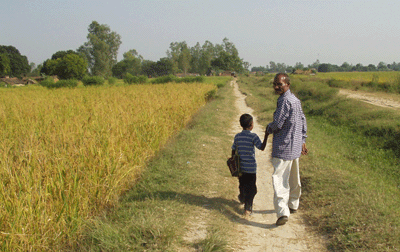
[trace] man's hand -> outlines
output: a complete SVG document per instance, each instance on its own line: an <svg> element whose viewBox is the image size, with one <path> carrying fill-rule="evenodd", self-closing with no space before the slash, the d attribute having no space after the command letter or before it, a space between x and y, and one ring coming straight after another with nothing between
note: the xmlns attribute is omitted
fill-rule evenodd
<svg viewBox="0 0 400 252"><path fill-rule="evenodd" d="M307 155L308 153L308 148L307 150L306 145L304 142L302 146L302 150L301 154L303 155Z"/></svg>

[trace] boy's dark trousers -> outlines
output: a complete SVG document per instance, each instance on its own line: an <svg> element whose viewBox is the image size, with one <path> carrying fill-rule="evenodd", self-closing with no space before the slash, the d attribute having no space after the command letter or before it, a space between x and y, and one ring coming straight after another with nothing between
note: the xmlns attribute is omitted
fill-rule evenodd
<svg viewBox="0 0 400 252"><path fill-rule="evenodd" d="M253 202L254 198L257 193L256 180L256 174L243 172L241 176L239 178L239 187L240 193L239 198L244 200L245 206L245 210L253 211L252 210Z"/></svg>

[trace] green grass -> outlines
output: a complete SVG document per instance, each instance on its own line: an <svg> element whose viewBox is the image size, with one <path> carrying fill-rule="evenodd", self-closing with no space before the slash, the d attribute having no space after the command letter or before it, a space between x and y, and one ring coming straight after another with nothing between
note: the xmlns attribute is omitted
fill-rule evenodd
<svg viewBox="0 0 400 252"><path fill-rule="evenodd" d="M308 124L308 136L307 143L310 153L307 157L302 157L300 163L303 188L301 207L308 222L318 231L326 235L329 240L329 249L333 251L398 251L400 247L400 196L399 148L398 143L400 114L396 111L377 107L357 101L341 98L336 95L337 91L323 83L294 81L291 88L302 101ZM254 105L255 113L261 117L266 118L265 123L271 120L277 96L272 95L270 84L265 78L243 78L240 83L241 87L248 95L248 103Z"/></svg>
<svg viewBox="0 0 400 252"><path fill-rule="evenodd" d="M149 163L138 181L129 192L125 194L118 206L105 212L100 216L87 224L88 228L79 245L80 251L186 251L191 248L200 251L229 251L230 233L234 219L240 215L240 206L235 199L237 189L236 180L230 176L226 163L226 159L230 153L231 137L225 133L235 115L232 90L229 86L219 89L214 99L207 104L193 119L186 128L177 134ZM188 230L199 230L203 229L204 235L192 240L185 239ZM202 228L196 227L199 221Z"/></svg>

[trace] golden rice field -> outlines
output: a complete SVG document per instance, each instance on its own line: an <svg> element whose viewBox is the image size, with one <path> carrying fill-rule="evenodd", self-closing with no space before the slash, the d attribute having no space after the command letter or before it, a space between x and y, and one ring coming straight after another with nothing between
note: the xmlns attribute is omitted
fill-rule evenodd
<svg viewBox="0 0 400 252"><path fill-rule="evenodd" d="M362 82L368 82L375 81L379 83L394 83L399 81L400 77L400 73L395 71L381 71L379 72L337 72L317 73L316 77L320 79L332 79L351 82L349 81Z"/></svg>
<svg viewBox="0 0 400 252"><path fill-rule="evenodd" d="M116 203L121 193L129 189L138 177L146 162L167 140L173 134L186 125L192 116L205 102L205 94L217 88L212 84L167 84L163 85L140 85L113 87L97 87L51 90L42 88L0 89L0 96L0 247L0 251L32 251L55 250L61 244L67 244L82 232L83 223L103 209Z"/></svg>

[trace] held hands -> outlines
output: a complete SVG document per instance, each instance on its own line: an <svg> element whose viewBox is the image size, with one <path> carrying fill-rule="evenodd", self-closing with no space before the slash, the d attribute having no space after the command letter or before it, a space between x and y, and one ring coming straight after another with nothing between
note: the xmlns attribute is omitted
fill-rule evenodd
<svg viewBox="0 0 400 252"><path fill-rule="evenodd" d="M307 155L308 153L308 148L307 150L306 145L304 142L302 146L302 150L301 154L303 155Z"/></svg>

